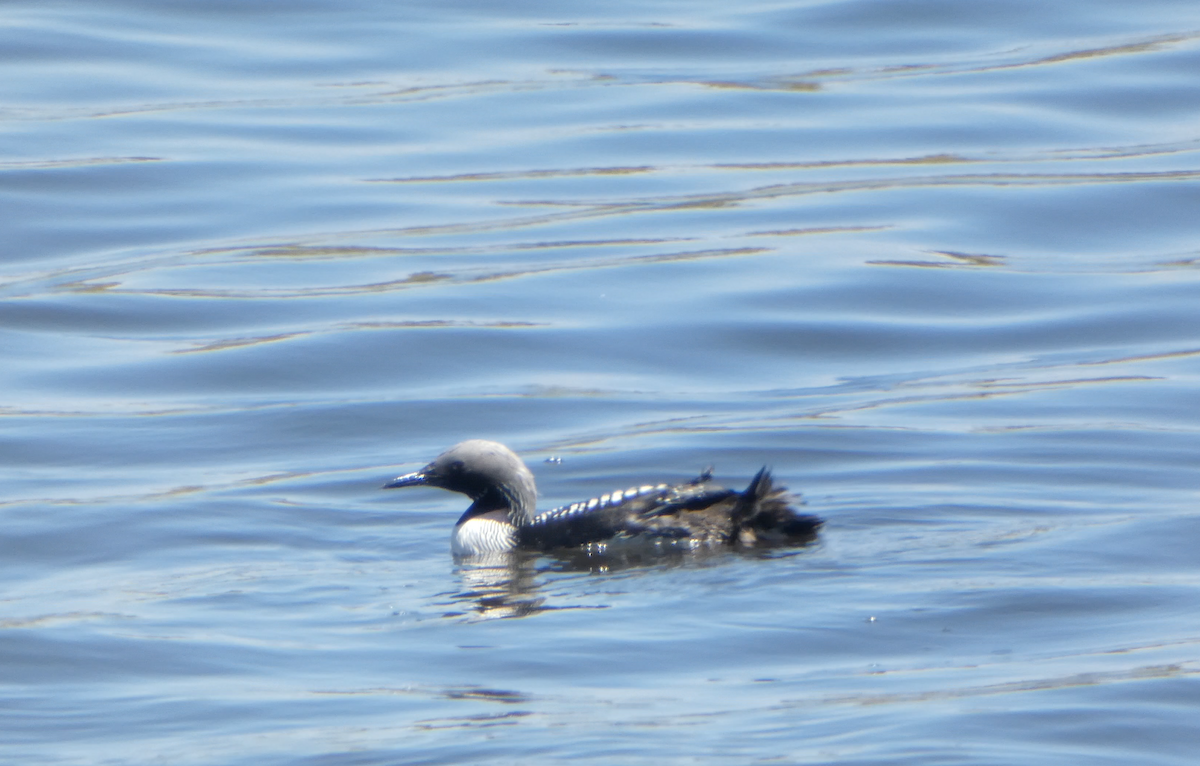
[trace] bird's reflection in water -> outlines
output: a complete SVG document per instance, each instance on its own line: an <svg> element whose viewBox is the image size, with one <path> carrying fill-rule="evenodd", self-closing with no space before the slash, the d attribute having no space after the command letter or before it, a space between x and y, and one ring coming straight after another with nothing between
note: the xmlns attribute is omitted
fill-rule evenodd
<svg viewBox="0 0 1200 766"><path fill-rule="evenodd" d="M542 576L548 573L608 573L640 568L687 566L702 566L739 555L760 558L772 558L800 553L818 539L815 533L800 545L762 546L746 549L731 549L728 545L681 544L659 541L651 543L602 543L551 552L513 551L456 557L455 562L463 589L450 595L452 603L460 607L445 616L461 616L472 613L478 618L489 619L523 617L550 610L607 608L602 605L567 604L548 605L541 591L544 584Z"/></svg>
<svg viewBox="0 0 1200 766"><path fill-rule="evenodd" d="M544 610L545 597L538 594L537 565L539 554L525 551L510 551L468 556L456 557L457 573L464 588L452 596L452 601L473 611L478 617L491 619L528 616ZM465 608L462 612L451 612L446 616L457 616L468 612Z"/></svg>

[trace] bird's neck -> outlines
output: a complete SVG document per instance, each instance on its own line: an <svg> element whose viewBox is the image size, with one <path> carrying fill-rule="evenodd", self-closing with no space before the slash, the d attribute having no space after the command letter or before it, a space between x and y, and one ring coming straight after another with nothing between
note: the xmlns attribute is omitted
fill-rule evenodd
<svg viewBox="0 0 1200 766"><path fill-rule="evenodd" d="M473 502L464 515L464 519L501 510L506 513L511 523L518 526L529 522L535 514L536 502L536 493L531 496L529 492L502 486L488 487L482 495L473 498Z"/></svg>

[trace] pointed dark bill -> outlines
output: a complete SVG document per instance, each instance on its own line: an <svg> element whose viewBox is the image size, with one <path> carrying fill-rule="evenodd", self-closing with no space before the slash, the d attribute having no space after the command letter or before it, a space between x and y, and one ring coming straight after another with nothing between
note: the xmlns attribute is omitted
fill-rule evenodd
<svg viewBox="0 0 1200 766"><path fill-rule="evenodd" d="M427 480L423 471L417 471L411 473L402 475L383 485L383 488L394 488L421 485L426 484Z"/></svg>

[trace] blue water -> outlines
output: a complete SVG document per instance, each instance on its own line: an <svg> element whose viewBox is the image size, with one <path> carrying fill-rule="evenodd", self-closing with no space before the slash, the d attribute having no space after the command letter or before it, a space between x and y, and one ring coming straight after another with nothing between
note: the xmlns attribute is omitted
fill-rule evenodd
<svg viewBox="0 0 1200 766"><path fill-rule="evenodd" d="M1200 699L1200 78L1200 5L1180 0L1034 3L939 0L551 3L211 0L12 0L0 14L0 664L0 761L25 764L778 763L895 764L1194 764ZM828 522L815 545L765 554L721 552L596 563L568 555L526 557L510 570L455 566L447 540L466 499L428 489L380 491L381 484L464 438L496 438L521 452L537 476L543 509L639 483L689 479L707 465L734 487L765 464Z"/></svg>

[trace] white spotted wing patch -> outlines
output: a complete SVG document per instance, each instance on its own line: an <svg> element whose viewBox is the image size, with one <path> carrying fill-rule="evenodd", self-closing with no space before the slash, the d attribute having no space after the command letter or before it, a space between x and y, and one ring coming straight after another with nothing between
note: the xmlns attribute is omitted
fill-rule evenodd
<svg viewBox="0 0 1200 766"><path fill-rule="evenodd" d="M599 497L558 507L540 514L533 519L534 524L543 523L554 520L563 520L582 514L606 510L637 499L643 499L648 496L665 494L672 488L666 483L654 485L644 485L605 494Z"/></svg>

